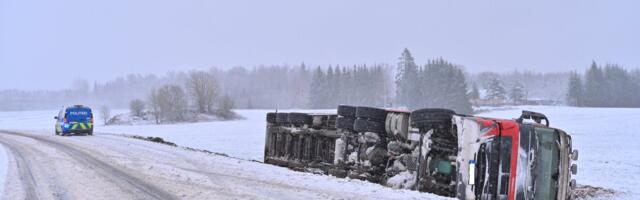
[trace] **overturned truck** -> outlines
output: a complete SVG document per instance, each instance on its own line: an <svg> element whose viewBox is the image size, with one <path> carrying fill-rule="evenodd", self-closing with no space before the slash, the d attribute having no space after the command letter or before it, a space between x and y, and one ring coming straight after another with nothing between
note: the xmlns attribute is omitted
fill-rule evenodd
<svg viewBox="0 0 640 200"><path fill-rule="evenodd" d="M297 170L370 181L391 187L409 189L462 199L572 199L576 181L570 177L577 173L577 165L571 162L578 159L578 152L572 148L570 135L559 129L549 127L549 120L541 113L526 111L517 119L512 120L488 118L458 114L448 109L424 109L409 111L340 105L336 114L290 113L268 113L264 162Z"/></svg>

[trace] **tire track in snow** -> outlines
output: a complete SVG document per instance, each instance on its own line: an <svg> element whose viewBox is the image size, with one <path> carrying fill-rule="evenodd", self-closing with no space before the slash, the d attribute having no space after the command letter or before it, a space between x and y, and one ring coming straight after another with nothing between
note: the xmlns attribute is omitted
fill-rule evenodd
<svg viewBox="0 0 640 200"><path fill-rule="evenodd" d="M19 147L14 146L14 145L6 140L0 140L0 141L7 149L7 154L11 154L17 165L17 168L21 183L25 193L25 199L39 199L36 191L37 185L31 169L32 168L25 158L24 155L23 150Z"/></svg>
<svg viewBox="0 0 640 200"><path fill-rule="evenodd" d="M15 132L7 131L0 131L0 133L29 138L45 144L54 148L68 155L79 163L95 171L106 179L113 183L123 190L128 191L133 195L141 199L169 199L167 200L178 199L171 194L139 179L113 166L98 159L93 156L71 146L42 137ZM18 166L19 174L22 181L23 179L23 186L26 190L27 199L39 199L35 190L38 187L29 164L22 153L14 153L17 161L22 164ZM13 146L13 148L18 150L14 152L20 152L20 147ZM8 143L3 140L3 144L8 144Z"/></svg>

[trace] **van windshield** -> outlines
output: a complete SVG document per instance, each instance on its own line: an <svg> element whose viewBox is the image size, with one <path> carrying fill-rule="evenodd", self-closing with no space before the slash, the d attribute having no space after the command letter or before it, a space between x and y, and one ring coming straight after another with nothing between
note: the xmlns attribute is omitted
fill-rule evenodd
<svg viewBox="0 0 640 200"><path fill-rule="evenodd" d="M68 108L65 115L69 122L87 122L91 119L92 115L91 109L85 108Z"/></svg>
<svg viewBox="0 0 640 200"><path fill-rule="evenodd" d="M557 190L559 167L559 137L557 132L552 129L544 128L535 128L535 130L537 141L537 148L535 151L535 156L534 165L532 170L532 174L534 182L534 199L538 199L542 200L547 199L555 199L557 194Z"/></svg>

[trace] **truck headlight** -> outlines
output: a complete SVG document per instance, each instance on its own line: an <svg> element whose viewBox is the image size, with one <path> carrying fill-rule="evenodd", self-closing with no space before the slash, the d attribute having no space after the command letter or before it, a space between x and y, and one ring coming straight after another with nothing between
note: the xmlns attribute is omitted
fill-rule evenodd
<svg viewBox="0 0 640 200"><path fill-rule="evenodd" d="M67 129L71 126L68 124L64 124L64 128Z"/></svg>

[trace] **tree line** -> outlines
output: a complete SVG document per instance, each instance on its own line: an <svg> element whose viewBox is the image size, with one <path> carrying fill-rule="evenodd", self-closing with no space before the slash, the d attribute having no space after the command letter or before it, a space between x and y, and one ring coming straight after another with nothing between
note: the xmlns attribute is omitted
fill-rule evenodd
<svg viewBox="0 0 640 200"><path fill-rule="evenodd" d="M285 109L334 108L339 104L388 107L405 107L412 109L427 107L441 107L453 109L461 113L470 113L470 105L481 99L503 100L508 104L520 105L530 99L545 99L577 106L617 106L632 107L639 106L637 97L638 71L627 71L616 65L610 65L591 67L583 76L576 72L538 73L531 71L516 71L505 73L486 72L476 73L466 73L461 66L440 58L427 61L418 65L407 48L401 54L396 65L381 64L345 66L319 66L309 67L303 63L296 65L262 65L254 67L234 67L227 69L212 68L197 71L197 76L210 77L206 80L214 80L215 90L213 99L205 95L198 97L193 93L209 93L199 85L190 85L188 80L196 78L191 71L173 71L161 75L151 74L131 74L101 83L77 79L69 89L54 91L34 91L0 90L0 110L53 109L66 105L83 104L95 107L106 105L112 108L129 108L132 100L142 100L145 104L145 111L152 109L152 90L158 95L167 97L184 95L184 99L174 99L174 101L187 103L171 109L184 110L193 113L217 112L223 103L241 109ZM185 116L166 116L167 119L180 120ZM160 100L157 105L163 104Z"/></svg>
<svg viewBox="0 0 640 200"><path fill-rule="evenodd" d="M640 71L628 71L621 66L616 64L607 64L601 67L594 61L583 76L577 72L572 72L569 79L567 95L567 102L569 105L583 107L640 107Z"/></svg>
<svg viewBox="0 0 640 200"><path fill-rule="evenodd" d="M365 65L360 66L346 67L337 66L333 67L329 66L326 70L320 67L315 69L311 79L308 100L310 108L334 108L340 104L371 106L385 107L390 105L391 99L389 84L388 83L389 71L388 67L381 65L376 65L369 67Z"/></svg>

